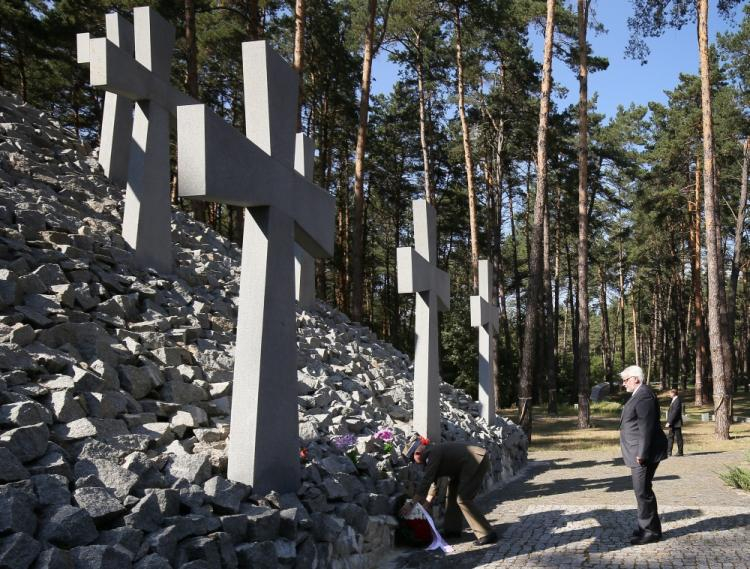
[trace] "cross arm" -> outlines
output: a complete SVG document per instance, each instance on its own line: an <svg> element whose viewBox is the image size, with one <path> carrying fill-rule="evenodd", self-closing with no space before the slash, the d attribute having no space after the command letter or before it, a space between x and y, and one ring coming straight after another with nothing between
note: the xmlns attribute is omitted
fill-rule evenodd
<svg viewBox="0 0 750 569"><path fill-rule="evenodd" d="M181 92L143 66L124 50L105 38L89 39L87 52L85 37L89 34L77 34L78 62L90 64L90 81L92 85L134 100L152 100L169 110L173 116L176 112L176 106L194 104L198 101Z"/></svg>
<svg viewBox="0 0 750 569"><path fill-rule="evenodd" d="M496 332L499 328L499 312L498 308L479 295L470 296L471 327L475 327L489 325L491 331Z"/></svg>
<svg viewBox="0 0 750 569"><path fill-rule="evenodd" d="M333 252L335 217L335 202L333 197L292 169L273 158L203 105L178 106L177 114L178 150L178 183L180 197L211 201L246 207L272 206L279 208L295 220L295 241L316 258L330 256Z"/></svg>
<svg viewBox="0 0 750 569"><path fill-rule="evenodd" d="M447 310L450 306L450 286L448 273L439 269L431 264L411 247L398 247L397 252L397 288L399 294L422 292L433 290L437 296L441 310Z"/></svg>

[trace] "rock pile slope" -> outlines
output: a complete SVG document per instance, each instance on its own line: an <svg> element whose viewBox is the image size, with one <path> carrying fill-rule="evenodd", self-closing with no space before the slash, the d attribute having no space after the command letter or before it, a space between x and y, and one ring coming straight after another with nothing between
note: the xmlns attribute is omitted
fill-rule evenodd
<svg viewBox="0 0 750 569"><path fill-rule="evenodd" d="M298 313L298 389L303 482L297 494L256 495L251 487L225 479L240 254L230 242L180 212L174 211L172 233L178 267L174 276L138 269L120 235L122 192L104 178L90 149L44 114L0 92L0 567L90 568L372 567L393 541L393 503L420 473L402 460L397 450L409 431L412 392L410 359L334 309L320 304L315 310ZM477 419L477 407L467 395L444 383L441 387L445 440L476 440L492 451L492 484L514 475L526 461L526 437L508 420L489 430Z"/></svg>

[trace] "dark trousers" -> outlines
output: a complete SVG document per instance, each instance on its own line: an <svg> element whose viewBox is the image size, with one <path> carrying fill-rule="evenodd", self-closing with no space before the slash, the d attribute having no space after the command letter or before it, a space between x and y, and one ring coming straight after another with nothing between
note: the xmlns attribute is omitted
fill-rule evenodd
<svg viewBox="0 0 750 569"><path fill-rule="evenodd" d="M652 481L659 462L641 466L631 467L631 471L633 487L637 502L638 514L638 526L646 532L661 535L662 530L657 507L657 500L652 488Z"/></svg>
<svg viewBox="0 0 750 569"><path fill-rule="evenodd" d="M474 500L480 489L485 476L489 469L489 455L486 455L475 469L469 465L468 472L463 472L456 480L452 479L448 487L447 503L444 520L444 532L461 532L461 513L476 536L479 540L492 532L491 526L479 508L475 505Z"/></svg>
<svg viewBox="0 0 750 569"><path fill-rule="evenodd" d="M677 455L683 455L683 439L681 427L674 428L670 426L668 434L668 453L671 457L672 453L675 440L677 444Z"/></svg>

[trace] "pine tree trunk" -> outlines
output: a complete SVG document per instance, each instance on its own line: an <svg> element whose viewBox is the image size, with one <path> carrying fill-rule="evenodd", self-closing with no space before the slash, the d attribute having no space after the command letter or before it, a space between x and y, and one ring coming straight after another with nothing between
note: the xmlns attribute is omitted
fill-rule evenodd
<svg viewBox="0 0 750 569"><path fill-rule="evenodd" d="M695 387L694 404L698 407L703 406L707 399L705 372L707 357L707 351L703 317L704 312L703 305L701 255L701 219L699 206L700 202L701 174L701 168L700 161L696 161L695 196L694 201L688 200L689 213L691 214L690 244L691 250L691 276L693 293L694 317L695 374Z"/></svg>
<svg viewBox="0 0 750 569"><path fill-rule="evenodd" d="M350 309L352 321L361 321L363 316L363 285L364 273L363 269L364 245L364 209L365 205L364 186L364 163L367 133L372 63L374 56L374 32L377 7L377 0L368 0L368 22L365 32L362 74L360 90L359 120L355 158L354 211L352 222L351 283L352 300Z"/></svg>
<svg viewBox="0 0 750 569"><path fill-rule="evenodd" d="M613 375L613 359L611 353L611 346L610 333L606 287L606 272L600 264L599 268L600 290L600 307L602 323L601 324L601 338L604 372L606 381L611 383Z"/></svg>
<svg viewBox="0 0 750 569"><path fill-rule="evenodd" d="M626 327L625 304L624 268L624 255L622 242L620 240L619 247L619 287L620 293L619 302L620 324L620 343L621 365L622 370L626 367Z"/></svg>
<svg viewBox="0 0 750 569"><path fill-rule="evenodd" d="M734 342L736 310L736 302L738 283L742 257L742 239L745 222L745 212L747 200L748 162L750 158L750 139L746 139L743 145L743 156L742 173L740 195L735 226L734 247L730 277L730 288L728 298L727 320L728 326L728 332L727 337L731 347ZM737 370L736 363L733 369Z"/></svg>
<svg viewBox="0 0 750 569"><path fill-rule="evenodd" d="M477 216L476 210L477 202L474 184L474 170L469 129L465 111L464 90L465 92L462 52L461 22L460 5L455 5L455 14L456 42L455 46L456 54L458 109L461 124L466 175L467 179L467 188L469 211L470 239L472 272L472 278L474 294L478 294L478 239Z"/></svg>
<svg viewBox="0 0 750 569"><path fill-rule="evenodd" d="M720 223L717 190L715 186L714 151L708 44L708 0L698 0L698 22L701 86L704 168L703 176L704 186L704 203L706 230L706 248L708 283L708 315L709 345L712 365L715 424L715 437L726 441L729 437L732 374L729 341L722 317L726 312L726 301L721 273L723 265L720 240L718 234Z"/></svg>
<svg viewBox="0 0 750 569"><path fill-rule="evenodd" d="M556 347L554 340L554 317L552 297L551 267L550 262L551 255L550 246L549 207L546 206L544 220L544 252L543 256L544 262L544 302L546 314L544 336L545 364L547 391L547 409L549 414L557 415L557 370Z"/></svg>
<svg viewBox="0 0 750 569"><path fill-rule="evenodd" d="M535 373L536 341L541 323L541 298L543 275L543 222L546 198L547 148L546 143L551 85L552 81L552 51L554 27L555 0L547 0L547 6L544 53L537 146L537 184L534 205L534 219L529 264L529 278L522 358L519 381L519 423L531 441L532 425L532 399Z"/></svg>
<svg viewBox="0 0 750 569"><path fill-rule="evenodd" d="M516 324L516 335L520 345L522 342L522 323L521 319L520 278L518 258L518 252L516 236L515 218L513 204L513 187L510 183L508 186L508 199L509 221L511 233L511 239L513 270L513 276L515 288Z"/></svg>
<svg viewBox="0 0 750 569"><path fill-rule="evenodd" d="M578 151L579 173L578 198L578 285L579 341L577 378L578 390L578 428L588 428L590 424L589 402L590 364L588 289L588 193L587 189L588 159L588 145L587 54L588 49L586 37L589 4L590 0L578 0L579 97L579 143Z"/></svg>
<svg viewBox="0 0 750 569"><path fill-rule="evenodd" d="M305 0L296 0L295 7L295 26L294 45L293 66L299 77L297 113L297 132L302 132L302 110L304 103L304 45L305 23L305 9L306 7Z"/></svg>
<svg viewBox="0 0 750 569"><path fill-rule="evenodd" d="M427 127L424 80L424 75L423 54L421 48L421 36L415 32L416 62L417 87L418 91L420 144L423 162L423 180L425 195L425 199L430 205L435 205L435 198L432 185L431 171L429 157L429 147L427 141Z"/></svg>

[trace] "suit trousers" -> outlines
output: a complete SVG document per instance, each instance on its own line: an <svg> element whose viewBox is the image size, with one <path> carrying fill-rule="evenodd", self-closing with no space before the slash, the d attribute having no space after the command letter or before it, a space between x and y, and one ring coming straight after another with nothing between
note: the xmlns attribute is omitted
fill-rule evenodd
<svg viewBox="0 0 750 569"><path fill-rule="evenodd" d="M480 489L483 480L489 468L489 454L485 456L476 468L462 472L457 478L450 481L447 494L447 503L444 520L444 532L460 532L462 525L459 511L466 520L477 538L481 539L490 533L492 529L489 523L473 501Z"/></svg>
<svg viewBox="0 0 750 569"><path fill-rule="evenodd" d="M646 532L661 535L662 531L660 520L658 513L657 500L652 487L652 482L654 475L659 463L657 462L641 466L631 467L631 471L633 487L637 502L638 514L638 524L640 528Z"/></svg>
<svg viewBox="0 0 750 569"><path fill-rule="evenodd" d="M668 455L672 456L673 445L676 440L677 446L677 455L683 455L683 440L682 431L681 427L670 427L668 434Z"/></svg>

